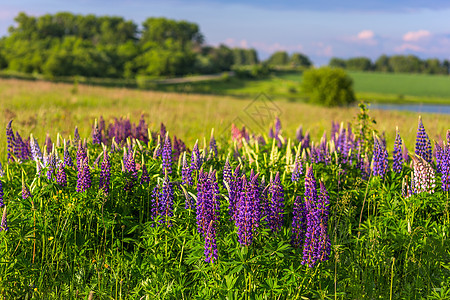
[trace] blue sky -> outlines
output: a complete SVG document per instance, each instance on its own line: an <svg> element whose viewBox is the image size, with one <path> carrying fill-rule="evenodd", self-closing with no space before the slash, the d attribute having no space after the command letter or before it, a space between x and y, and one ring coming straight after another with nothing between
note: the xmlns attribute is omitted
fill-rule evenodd
<svg viewBox="0 0 450 300"><path fill-rule="evenodd" d="M139 24L148 17L157 16L187 20L199 24L208 44L215 45L223 43L229 46L248 47L257 48L260 58L266 58L274 51L302 52L310 57L316 65L326 64L332 56L344 58L359 56L365 56L374 60L382 54L392 55L399 54L413 54L422 58L435 57L442 59L450 59L450 1L395 0L341 1L324 0L308 1L295 1L251 0L247 1L225 0L193 0L189 1L171 0L160 1L148 0L74 0L70 1L54 0L16 0L0 5L0 36L6 35L8 26L14 25L14 17L21 11L34 15L64 11L83 14L92 13L98 15L115 15L130 19Z"/></svg>

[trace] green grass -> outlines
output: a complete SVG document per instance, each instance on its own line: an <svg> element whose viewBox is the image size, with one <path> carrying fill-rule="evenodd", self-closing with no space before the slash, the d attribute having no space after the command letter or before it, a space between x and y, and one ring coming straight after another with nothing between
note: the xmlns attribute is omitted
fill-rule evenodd
<svg viewBox="0 0 450 300"><path fill-rule="evenodd" d="M375 102L396 103L410 103L412 102L444 104L450 104L450 76L440 75L416 74L400 74L386 73L364 72L348 72L354 81L354 89L358 99L362 99ZM290 73L281 75L278 77L285 80L296 82L300 84L301 80L301 74Z"/></svg>
<svg viewBox="0 0 450 300"><path fill-rule="evenodd" d="M0 123L4 129L9 119L14 119L14 127L26 137L32 133L42 142L48 132L52 137L59 133L66 138L73 133L74 128L78 125L81 136L90 136L94 119L102 115L106 121L116 118L129 117L132 122L137 122L142 113L152 129L158 129L162 121L171 131L191 145L199 138L208 137L213 127L217 135L221 134L228 138L230 133L230 124L235 123L239 126L245 125L254 132L267 134L270 125L276 114L280 116L285 135L294 138L297 127L301 125L309 129L313 139L319 140L324 130L329 132L331 121L352 122L358 108L325 108L288 100L281 96L274 96L266 91L279 110L262 122L243 111L249 106L254 107L254 99L258 89L250 84L245 88L254 93L247 96L235 97L219 95L202 95L190 93L172 93L121 88L108 88L95 86L79 85L77 93L73 94L73 85L69 84L9 79L1 79L0 84ZM417 124L418 114L411 112L385 111L371 111L370 113L378 122L377 128L381 132L385 131L389 143L393 144L396 126L402 129L408 149L413 146ZM435 140L440 136L444 136L450 122L450 115L423 114L425 127L435 134L430 137ZM0 160L4 161L4 152L6 141L4 134L0 134Z"/></svg>

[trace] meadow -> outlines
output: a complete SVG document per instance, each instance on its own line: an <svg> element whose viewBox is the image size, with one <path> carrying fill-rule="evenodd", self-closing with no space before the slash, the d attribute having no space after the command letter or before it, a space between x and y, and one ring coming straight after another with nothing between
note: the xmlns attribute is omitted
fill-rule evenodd
<svg viewBox="0 0 450 300"><path fill-rule="evenodd" d="M248 97L235 97L224 95L210 95L190 93L179 93L81 85L40 81L26 81L14 79L0 79L1 106L0 123L6 125L9 120L14 119L14 127L26 136L32 133L40 141L44 140L47 133L54 137L58 132L65 136L73 135L73 129L78 125L80 134L87 137L92 129L93 120L102 115L106 121L111 121L115 118L129 117L131 121L137 122L143 114L151 129L157 129L162 122L179 137L191 144L198 138L208 137L212 128L216 130L216 137L228 139L232 122L239 126L246 125L255 133L266 134L269 126L267 120L255 122L255 117L244 111L248 107L260 107L259 98L263 104L265 98L277 106L269 113L274 119L277 114L282 122L286 136L295 136L296 129L301 125L309 130L312 138L319 140L324 130L329 130L330 121L345 122L353 121L358 109L354 107L344 108L323 108L300 102L295 102L280 96L274 95L264 90L258 93L256 87ZM385 132L388 144L392 146L396 127L402 128L406 145L411 149L415 139L417 114L411 112L375 111L370 111L377 123L377 128L380 133ZM436 139L444 134L450 123L450 115L441 115L423 114L423 118L430 130L432 139ZM0 145L5 145L6 139L4 135L0 135ZM1 146L0 151L1 157L5 157L5 147Z"/></svg>
<svg viewBox="0 0 450 300"><path fill-rule="evenodd" d="M353 79L356 98L364 101L380 103L394 103L398 104L415 103L450 104L450 77L445 75L409 74L370 72L348 72L349 76ZM295 72L279 71L272 74L269 78L253 80L249 79L228 78L225 80L219 81L199 82L157 86L156 88L163 91L172 91L194 93L204 93L230 95L244 97L250 97L254 96L258 93L262 92L292 101L302 101L306 100L305 96L302 92L300 86L302 75L300 72Z"/></svg>
<svg viewBox="0 0 450 300"><path fill-rule="evenodd" d="M408 153L398 133L392 150L382 135L373 134L378 128L365 106L361 104L350 124L328 123L329 132L319 141L307 135L308 127L288 138L280 119L269 120L269 133L264 136L233 126L229 137L216 140L213 134L195 144L175 138L176 132L166 126L149 128L144 119L134 123L125 118L106 122L99 119L91 129L53 136L42 141L20 139L13 122L6 126L8 162L4 162L0 178L2 217L0 225L0 298L5 299L302 299L447 299L450 295L449 234L450 132L432 132L425 120L415 118L415 131L409 134L400 128L403 137L413 135L415 140ZM428 136L445 134L437 146Z"/></svg>

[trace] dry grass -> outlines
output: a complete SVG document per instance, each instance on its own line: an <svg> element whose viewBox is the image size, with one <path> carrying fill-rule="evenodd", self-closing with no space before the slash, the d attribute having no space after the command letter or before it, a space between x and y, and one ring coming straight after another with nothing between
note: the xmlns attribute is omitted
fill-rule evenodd
<svg viewBox="0 0 450 300"><path fill-rule="evenodd" d="M65 136L72 134L75 126L79 127L81 136L89 137L93 120L101 115L108 121L114 118L128 117L136 123L142 113L153 130L159 128L159 124L163 121L169 131L191 143L198 138L208 137L212 128L215 128L216 136L229 137L228 130L231 123L244 124L255 132L266 133L274 115L269 116L262 102L253 102L253 99L240 99L224 96L167 93L161 92L135 90L120 88L108 88L79 85L77 93L72 93L73 85L60 83L38 82L7 79L0 79L0 101L1 105L0 122L4 127L10 119L14 119L14 128L24 136L33 133L41 142L48 132L53 138L58 132ZM352 121L357 113L357 108L323 108L301 103L297 103L272 99L276 105L286 136L294 137L296 128L302 124L304 129L309 129L314 139L318 139L325 130L329 130L331 121ZM377 129L381 132L385 131L390 145L392 144L396 126L398 126L408 148L412 149L415 138L418 115L414 113L403 112L371 111L370 115L378 121ZM439 135L444 136L446 131L450 126L450 116L425 114L423 120L430 137L435 138ZM3 133L0 137L0 145L5 145L5 137ZM258 108L260 116L251 115ZM0 151L3 152L5 147L1 146ZM266 117L260 118L263 113Z"/></svg>

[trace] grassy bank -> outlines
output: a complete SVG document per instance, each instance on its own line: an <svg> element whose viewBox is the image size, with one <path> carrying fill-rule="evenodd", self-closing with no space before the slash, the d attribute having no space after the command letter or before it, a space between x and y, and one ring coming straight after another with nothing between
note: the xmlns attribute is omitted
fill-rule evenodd
<svg viewBox="0 0 450 300"><path fill-rule="evenodd" d="M280 116L286 135L294 138L296 129L300 125L310 129L313 138L318 139L325 130L329 131L331 121L352 121L357 112L357 108L324 108L286 100L282 97L270 96L270 100L262 101L263 95L255 102L253 97L237 97L226 96L170 93L155 91L144 91L122 88L110 88L80 85L75 93L71 84L24 81L12 79L0 81L1 107L0 122L4 129L9 119L14 119L14 127L25 136L32 132L40 140L44 140L46 132L54 137L58 132L65 136L73 134L74 127L78 125L82 136L90 136L93 120L101 115L107 120L117 117L128 117L136 123L142 114L153 129L159 128L161 122L187 142L193 144L198 137L209 136L211 129L215 127L216 135L222 134L228 138L231 122L240 126L245 125L254 132L267 133L270 125L276 114ZM414 133L417 128L417 114L407 112L371 111L370 113L378 122L377 128L380 132L385 131L389 143L393 143L396 125L402 128L407 146L411 148L415 139ZM424 115L423 118L427 128L431 132L444 136L450 122L450 116L442 115ZM276 106L271 115L262 119L254 114L257 107L262 113L265 103L272 103ZM4 156L5 134L0 134L0 145Z"/></svg>

